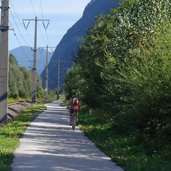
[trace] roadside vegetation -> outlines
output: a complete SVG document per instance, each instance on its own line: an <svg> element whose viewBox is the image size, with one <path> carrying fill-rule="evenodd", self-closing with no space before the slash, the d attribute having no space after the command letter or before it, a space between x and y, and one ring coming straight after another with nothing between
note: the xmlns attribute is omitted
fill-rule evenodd
<svg viewBox="0 0 171 171"><path fill-rule="evenodd" d="M84 110L80 112L79 120L80 128L91 141L95 143L98 148L100 149L108 156L118 165L122 167L126 171L171 171L171 147L169 144L161 149L158 149L156 146L158 142L153 140L152 139L145 143L141 136L139 140L134 133L129 133L131 134L121 132L109 122L104 122L103 118L99 118L99 112L97 111Z"/></svg>
<svg viewBox="0 0 171 171"><path fill-rule="evenodd" d="M21 98L28 99L31 97L32 87L32 71L30 70L28 70L22 67L19 67L16 58L11 53L9 56L9 92L8 97L11 98L18 99L16 98ZM39 76L38 77L37 92L37 96L40 97L44 96L43 95L43 90L41 84L41 80Z"/></svg>
<svg viewBox="0 0 171 171"><path fill-rule="evenodd" d="M32 95L32 71L19 66L18 67L18 63L15 57L11 53L9 56L9 79L8 86L9 84L8 101L10 102L21 101L26 100L31 101ZM43 102L45 99L45 91L42 87L42 81L40 76L38 74L37 76L37 80L38 78L37 85L37 98L39 102ZM48 98L50 102L56 98L56 94L55 90L49 90L48 94Z"/></svg>
<svg viewBox="0 0 171 171"><path fill-rule="evenodd" d="M65 92L68 99L72 94L76 94L81 100L86 107L86 110L82 112L82 128L91 139L111 157L127 170L133 171L150 170L166 171L171 170L171 133L171 66L171 5L170 0L128 0L122 2L120 8L112 10L109 14L98 17L95 24L83 41L82 45L72 67L69 72L65 81Z"/></svg>
<svg viewBox="0 0 171 171"><path fill-rule="evenodd" d="M44 105L40 104L35 104L29 107L17 117L14 121L7 124L3 127L0 127L0 170L3 171L8 171L10 170L10 166L12 162L13 158L13 153L16 148L19 144L19 139L22 135L30 123L39 113L45 109Z"/></svg>

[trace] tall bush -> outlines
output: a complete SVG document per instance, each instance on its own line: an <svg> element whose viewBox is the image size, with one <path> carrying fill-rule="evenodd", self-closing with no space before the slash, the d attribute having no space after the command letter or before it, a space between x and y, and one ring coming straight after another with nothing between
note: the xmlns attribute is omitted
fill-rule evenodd
<svg viewBox="0 0 171 171"><path fill-rule="evenodd" d="M68 89L78 81L76 78L80 78L83 83L76 86L84 102L90 107L103 109L110 114L107 122L112 122L113 125L117 125L119 129L125 132L131 133L135 132L145 140L145 139L149 140L151 136L155 138L160 136L163 137L167 136L170 129L170 58L170 36L171 8L171 4L169 0L132 0L128 1L124 1L121 5L120 8L112 10L108 15L100 16L96 23L84 40L75 63L72 70L78 69L76 73L77 77L68 77L67 80Z"/></svg>

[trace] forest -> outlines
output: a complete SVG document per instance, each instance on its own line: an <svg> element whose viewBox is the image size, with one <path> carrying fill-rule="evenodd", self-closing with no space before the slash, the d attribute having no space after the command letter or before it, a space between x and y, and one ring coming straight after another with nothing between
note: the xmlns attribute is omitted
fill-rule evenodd
<svg viewBox="0 0 171 171"><path fill-rule="evenodd" d="M18 98L29 99L27 100L31 99L32 95L32 71L30 70L28 70L23 67L18 66L18 64L16 58L11 53L9 56L9 76L8 89L9 87L8 97L12 99L20 99ZM37 75L38 79L37 84L37 94L38 98L40 98L44 96L44 90L43 90L40 76Z"/></svg>
<svg viewBox="0 0 171 171"><path fill-rule="evenodd" d="M78 96L86 108L89 117L96 117L96 121L100 124L108 123L110 130L114 130L122 134L130 135L135 138L136 144L146 147L146 152L152 156L161 156L164 160L168 161L171 155L171 148L170 144L171 140L171 114L171 35L171 5L170 0L130 0L122 2L120 8L111 10L109 14L99 16L95 25L84 39L81 46L78 54L75 58L73 67L70 70L65 80L65 93L68 98L74 95Z"/></svg>

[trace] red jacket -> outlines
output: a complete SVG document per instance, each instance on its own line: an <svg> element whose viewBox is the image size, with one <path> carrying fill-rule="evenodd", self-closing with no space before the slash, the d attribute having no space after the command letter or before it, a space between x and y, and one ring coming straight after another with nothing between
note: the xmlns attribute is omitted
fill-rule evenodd
<svg viewBox="0 0 171 171"><path fill-rule="evenodd" d="M73 104L73 100L72 98L69 102L69 105L70 109L75 110L79 110L80 108L80 103L78 99L78 104L76 105Z"/></svg>

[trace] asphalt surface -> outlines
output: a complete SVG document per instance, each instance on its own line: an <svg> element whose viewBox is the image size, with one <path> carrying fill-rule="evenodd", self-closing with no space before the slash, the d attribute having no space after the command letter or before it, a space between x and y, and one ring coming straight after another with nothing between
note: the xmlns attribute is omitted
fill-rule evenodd
<svg viewBox="0 0 171 171"><path fill-rule="evenodd" d="M15 150L14 155L15 156L13 162L11 166L13 171L76 171L123 171L123 169L118 166L113 162L92 143L77 127L74 132L68 124L68 109L59 106L60 101L56 101L50 104L46 104L48 109L43 112L33 121L24 134L22 138L20 138L20 143L19 147Z"/></svg>

